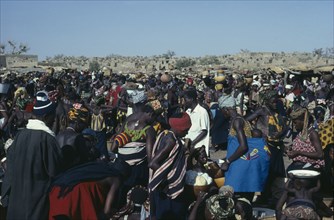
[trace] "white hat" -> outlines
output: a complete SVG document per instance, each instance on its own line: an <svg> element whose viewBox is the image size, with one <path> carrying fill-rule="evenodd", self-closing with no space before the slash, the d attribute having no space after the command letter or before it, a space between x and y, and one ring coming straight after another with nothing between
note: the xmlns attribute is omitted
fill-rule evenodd
<svg viewBox="0 0 334 220"><path fill-rule="evenodd" d="M258 81L254 81L253 80L252 85L257 85L255 86L261 87L261 83Z"/></svg>

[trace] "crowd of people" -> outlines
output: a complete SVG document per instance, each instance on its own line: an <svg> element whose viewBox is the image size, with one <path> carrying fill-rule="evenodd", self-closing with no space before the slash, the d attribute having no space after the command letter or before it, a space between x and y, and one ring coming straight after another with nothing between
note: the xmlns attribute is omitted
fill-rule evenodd
<svg viewBox="0 0 334 220"><path fill-rule="evenodd" d="M313 78L301 75L285 74L237 74L230 70L218 70L216 75L173 75L165 72L154 75L137 74L137 76L113 73L107 76L102 72L68 70L61 72L31 72L24 74L13 73L1 78L0 124L1 146L0 150L1 164L1 215L9 219L191 219L254 219L252 208L258 206L275 209L277 219L318 219L333 215L333 201L329 206L324 203L322 196L333 192L334 126L334 76ZM289 171L294 170L315 171L321 175L306 179L300 178ZM287 168L284 164L284 157L289 157L292 162ZM221 151L223 158L212 158ZM223 185L216 181L224 177Z"/></svg>

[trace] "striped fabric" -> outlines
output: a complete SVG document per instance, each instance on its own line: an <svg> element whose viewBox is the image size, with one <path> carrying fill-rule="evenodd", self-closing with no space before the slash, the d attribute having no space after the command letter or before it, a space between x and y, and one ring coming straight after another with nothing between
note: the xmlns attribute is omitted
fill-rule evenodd
<svg viewBox="0 0 334 220"><path fill-rule="evenodd" d="M123 132L121 133L117 135L116 134L115 141L118 145L118 147L123 147L123 146L131 141L131 138L126 134L128 133Z"/></svg>
<svg viewBox="0 0 334 220"><path fill-rule="evenodd" d="M123 159L131 166L138 165L144 162L147 156L146 147L146 143L140 142L131 142L124 145L124 146L118 149L119 157L119 158Z"/></svg>
<svg viewBox="0 0 334 220"><path fill-rule="evenodd" d="M91 121L91 129L95 131L101 131L106 127L103 115L102 114L101 112L99 115L92 114Z"/></svg>
<svg viewBox="0 0 334 220"><path fill-rule="evenodd" d="M162 132L158 137L154 145L152 152L152 158L156 154L160 145L163 135L164 137L167 133L171 133L176 141L175 145L169 154L168 157L162 164L155 172L150 174L149 189L152 191L156 190L158 186L162 183L166 183L168 188L166 193L169 198L174 199L183 191L184 187L185 176L186 170L186 162L187 158L184 152L182 144L178 141L173 132L168 131L166 132Z"/></svg>

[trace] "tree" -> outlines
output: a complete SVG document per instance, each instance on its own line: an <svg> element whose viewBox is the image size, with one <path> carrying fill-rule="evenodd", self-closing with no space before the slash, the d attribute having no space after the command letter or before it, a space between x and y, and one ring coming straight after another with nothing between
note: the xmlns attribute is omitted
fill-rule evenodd
<svg viewBox="0 0 334 220"><path fill-rule="evenodd" d="M180 69L191 66L195 64L197 62L193 60L188 58L182 58L184 59L177 60L175 64L176 69L182 70Z"/></svg>
<svg viewBox="0 0 334 220"><path fill-rule="evenodd" d="M219 60L217 56L206 56L202 58L201 58L199 62L202 65L215 65L220 63Z"/></svg>
<svg viewBox="0 0 334 220"><path fill-rule="evenodd" d="M31 49L25 44L20 43L19 47L19 51L16 53L20 54L25 53L29 50Z"/></svg>
<svg viewBox="0 0 334 220"><path fill-rule="evenodd" d="M319 49L314 49L313 52L314 55L321 56L323 55L323 48L317 48Z"/></svg>
<svg viewBox="0 0 334 220"><path fill-rule="evenodd" d="M333 58L334 56L334 47L330 48L326 48L325 52L325 56L331 58Z"/></svg>
<svg viewBox="0 0 334 220"><path fill-rule="evenodd" d="M9 40L8 43L10 46L12 50L11 53L14 54L16 50L16 42L12 41Z"/></svg>
<svg viewBox="0 0 334 220"><path fill-rule="evenodd" d="M241 49L241 51L240 49L241 53L247 53L251 52L247 49Z"/></svg>
<svg viewBox="0 0 334 220"><path fill-rule="evenodd" d="M8 46L9 44L10 50L9 52L6 52L6 46L5 44L1 44L0 47L0 54L7 54L5 53L14 54L20 54L25 53L30 49L26 44L20 43L19 47L18 45L17 47L17 43L11 40L7 41Z"/></svg>
<svg viewBox="0 0 334 220"><path fill-rule="evenodd" d="M176 55L174 51L168 50L167 52L162 55L165 59L169 59Z"/></svg>
<svg viewBox="0 0 334 220"><path fill-rule="evenodd" d="M5 50L6 46L5 44L0 44L0 54L5 54Z"/></svg>

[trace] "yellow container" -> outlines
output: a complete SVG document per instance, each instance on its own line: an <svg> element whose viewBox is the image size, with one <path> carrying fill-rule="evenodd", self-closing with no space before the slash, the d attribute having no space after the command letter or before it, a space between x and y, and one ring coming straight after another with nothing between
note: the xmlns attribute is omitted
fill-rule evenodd
<svg viewBox="0 0 334 220"><path fill-rule="evenodd" d="M220 177L222 178L218 178L214 179L215 182L218 188L222 187L223 186L224 186L225 181L225 177Z"/></svg>

